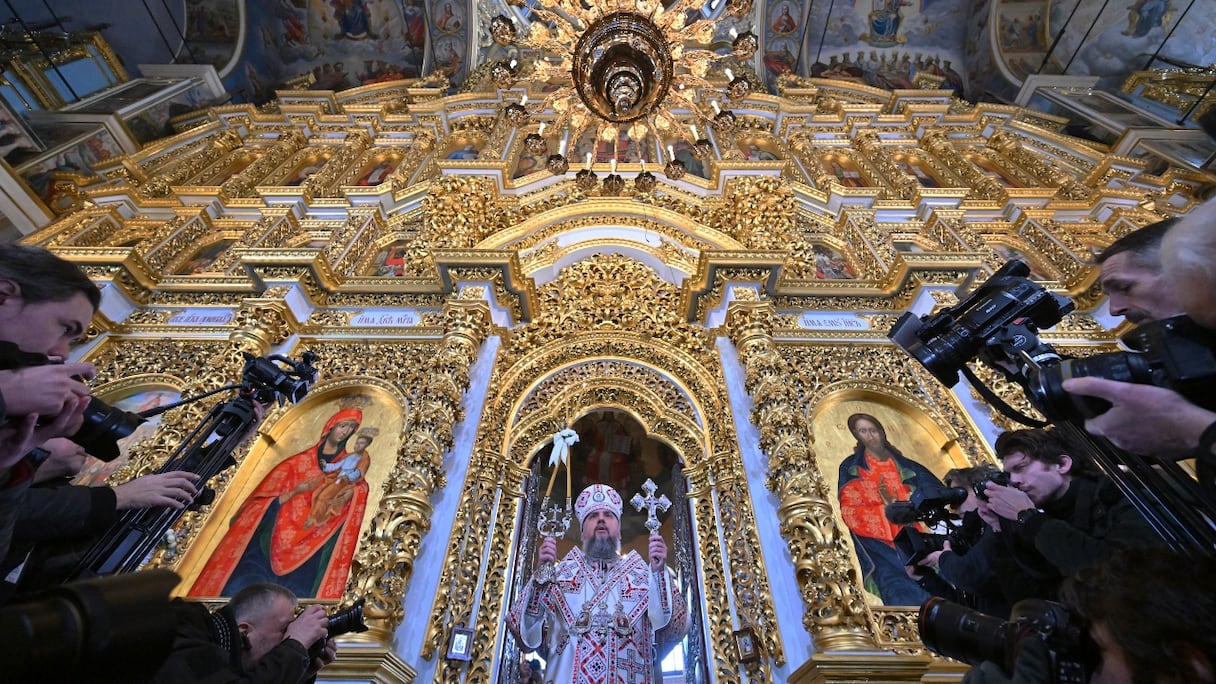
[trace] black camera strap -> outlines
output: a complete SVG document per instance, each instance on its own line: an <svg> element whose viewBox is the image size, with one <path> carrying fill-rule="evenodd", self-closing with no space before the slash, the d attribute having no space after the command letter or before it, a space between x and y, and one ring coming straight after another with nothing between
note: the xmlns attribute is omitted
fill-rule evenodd
<svg viewBox="0 0 1216 684"><path fill-rule="evenodd" d="M984 400L999 410L1002 414L1020 424L1033 428L1047 428L1051 423L1035 419L1016 410L988 388L974 373L967 364L961 366L960 371L972 386L981 396Z"/></svg>

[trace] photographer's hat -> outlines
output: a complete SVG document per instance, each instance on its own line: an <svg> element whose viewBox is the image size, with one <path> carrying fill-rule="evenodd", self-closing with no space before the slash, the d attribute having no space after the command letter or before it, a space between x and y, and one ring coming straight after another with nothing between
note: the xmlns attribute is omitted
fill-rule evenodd
<svg viewBox="0 0 1216 684"><path fill-rule="evenodd" d="M579 495L575 503L575 512L581 525L586 516L598 510L606 510L612 512L619 520L623 509L623 502L618 493L611 487L601 484L593 484L584 489Z"/></svg>

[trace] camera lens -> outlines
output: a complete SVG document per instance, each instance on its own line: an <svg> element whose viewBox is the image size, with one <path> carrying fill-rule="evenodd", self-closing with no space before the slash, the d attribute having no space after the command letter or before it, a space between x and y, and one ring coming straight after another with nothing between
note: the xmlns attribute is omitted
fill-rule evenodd
<svg viewBox="0 0 1216 684"><path fill-rule="evenodd" d="M104 461L111 461L119 455L117 441L128 436L140 425L147 420L141 416L124 411L103 402L95 397L91 397L83 416L84 420L80 428L70 439L82 447L91 455Z"/></svg>
<svg viewBox="0 0 1216 684"><path fill-rule="evenodd" d="M1107 400L1068 393L1061 387L1064 381L1071 378L1086 377L1098 377L1126 383L1154 384L1153 370L1144 354L1124 352L1111 352L1080 359L1070 359L1051 366L1039 367L1034 372L1028 373L1026 388L1029 400L1049 419L1081 422L1101 414L1111 407Z"/></svg>
<svg viewBox="0 0 1216 684"><path fill-rule="evenodd" d="M918 624L922 642L927 648L935 653L974 665L987 661L1002 663L1006 662L1008 622L947 601L939 597L931 597L921 607L918 618Z"/></svg>

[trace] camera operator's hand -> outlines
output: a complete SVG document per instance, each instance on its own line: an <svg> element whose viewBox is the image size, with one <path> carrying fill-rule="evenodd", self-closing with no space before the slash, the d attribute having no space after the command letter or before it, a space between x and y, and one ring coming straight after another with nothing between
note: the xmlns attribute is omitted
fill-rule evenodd
<svg viewBox="0 0 1216 684"><path fill-rule="evenodd" d="M1185 457L1188 451L1196 447L1204 430L1216 420L1216 414L1192 403L1177 392L1153 385L1126 383L1095 377L1083 377L1066 380L1062 385L1063 389L1074 394L1098 397L1111 402L1112 407L1100 415L1085 422L1085 429L1092 434L1105 437L1118 447L1136 453L1174 458Z"/></svg>
<svg viewBox="0 0 1216 684"><path fill-rule="evenodd" d="M80 428L83 422L83 414L89 402L88 396L69 399L64 408L50 423L38 426L38 414L31 413L0 426L0 469L8 469L18 462L32 449L53 438L75 434Z"/></svg>
<svg viewBox="0 0 1216 684"><path fill-rule="evenodd" d="M163 473L146 475L113 487L117 500L117 510L121 511L159 506L165 506L177 509L185 508L191 502L198 491L196 483L200 476L196 473L184 471L174 471Z"/></svg>
<svg viewBox="0 0 1216 684"><path fill-rule="evenodd" d="M1036 509L1035 505L1027 493L1015 487L1000 485L990 481L985 485L985 491L988 498L988 507L989 511L1006 520L1016 520L1020 511Z"/></svg>
<svg viewBox="0 0 1216 684"><path fill-rule="evenodd" d="M300 643L307 649L320 640L328 636L328 618L323 608L318 605L310 605L303 608L301 612L287 627L284 639L293 639Z"/></svg>
<svg viewBox="0 0 1216 684"><path fill-rule="evenodd" d="M71 477L76 475L83 467L88 454L83 447L66 438L56 437L37 446L47 451L49 455L36 471L34 478L35 483L48 481L63 477Z"/></svg>
<svg viewBox="0 0 1216 684"><path fill-rule="evenodd" d="M310 666L306 676L314 675L323 668L336 660L336 641L331 638L326 640L324 648L320 656L312 658Z"/></svg>
<svg viewBox="0 0 1216 684"><path fill-rule="evenodd" d="M943 549L929 554L917 563L918 566L931 569L936 571L938 569L940 558L943 553L952 551L950 540L946 540L943 544Z"/></svg>
<svg viewBox="0 0 1216 684"><path fill-rule="evenodd" d="M66 404L70 399L91 394L89 387L74 376L81 376L90 379L95 375L94 365L89 363L53 364L0 371L0 393L4 398L8 416L22 416L30 414L45 416L56 416L67 408Z"/></svg>

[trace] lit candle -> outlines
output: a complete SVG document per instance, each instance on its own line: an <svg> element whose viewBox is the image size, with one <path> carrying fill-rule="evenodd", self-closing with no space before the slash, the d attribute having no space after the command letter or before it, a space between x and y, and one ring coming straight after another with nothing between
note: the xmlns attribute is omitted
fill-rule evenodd
<svg viewBox="0 0 1216 684"><path fill-rule="evenodd" d="M675 160L676 156L675 155L674 150L672 145L668 145L666 148L669 156L669 160Z"/></svg>
<svg viewBox="0 0 1216 684"><path fill-rule="evenodd" d="M559 155L564 156L566 152L567 144L567 139L563 137L559 143Z"/></svg>
<svg viewBox="0 0 1216 684"><path fill-rule="evenodd" d="M617 170L617 160L615 157L610 161L611 172L615 174Z"/></svg>
<svg viewBox="0 0 1216 684"><path fill-rule="evenodd" d="M586 155L586 167L589 171L592 167L592 153L588 152Z"/></svg>
<svg viewBox="0 0 1216 684"><path fill-rule="evenodd" d="M520 102L521 106L526 105L527 101L527 94L528 93L524 92L521 97L521 101Z"/></svg>
<svg viewBox="0 0 1216 684"><path fill-rule="evenodd" d="M543 135L547 122L541 122L538 129L538 135Z"/></svg>
<svg viewBox="0 0 1216 684"><path fill-rule="evenodd" d="M698 140L700 139L696 128L695 125L690 125L692 136L694 140Z"/></svg>
<svg viewBox="0 0 1216 684"><path fill-rule="evenodd" d="M518 63L516 59L512 59L509 65L511 69L515 69L517 67Z"/></svg>
<svg viewBox="0 0 1216 684"><path fill-rule="evenodd" d="M726 76L728 80L733 80L734 78L732 70L729 68L725 68L724 71Z"/></svg>
<svg viewBox="0 0 1216 684"><path fill-rule="evenodd" d="M716 114L721 114L721 108L717 100L711 100L711 106Z"/></svg>
<svg viewBox="0 0 1216 684"><path fill-rule="evenodd" d="M644 158L640 160L641 164L641 168L643 173L646 172L646 161Z"/></svg>

